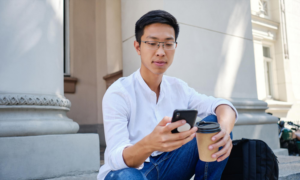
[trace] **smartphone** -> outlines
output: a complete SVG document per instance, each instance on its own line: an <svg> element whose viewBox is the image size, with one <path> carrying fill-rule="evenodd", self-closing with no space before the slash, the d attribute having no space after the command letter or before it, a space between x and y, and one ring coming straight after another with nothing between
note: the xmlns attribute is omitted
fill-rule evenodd
<svg viewBox="0 0 300 180"><path fill-rule="evenodd" d="M173 113L172 122L175 122L179 120L186 120L186 124L173 130L172 129L172 133L177 133L185 131L190 129L194 126L197 116L198 112L197 110L187 109L180 109L182 110L176 109Z"/></svg>

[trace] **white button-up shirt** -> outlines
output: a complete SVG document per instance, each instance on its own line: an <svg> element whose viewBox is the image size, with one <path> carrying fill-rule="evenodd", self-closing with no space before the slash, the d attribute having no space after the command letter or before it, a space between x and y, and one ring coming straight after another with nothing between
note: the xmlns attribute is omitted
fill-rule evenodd
<svg viewBox="0 0 300 180"><path fill-rule="evenodd" d="M156 93L151 90L142 78L139 70L138 70L129 76L121 78L111 85L106 92L103 99L103 117L106 143L107 145L105 152L105 164L99 169L98 180L103 180L108 173L112 170L118 170L129 167L125 163L122 155L124 148L133 145L152 132L159 122L166 116L172 117L174 109L194 109L198 110L198 117L203 118L212 114L216 115L215 112L216 107L221 104L226 104L232 107L238 115L236 110L230 102L226 100L200 94L190 87L184 82L182 80L164 75L160 87L160 94L157 102ZM155 151L150 156L155 156L161 154L162 152ZM149 156L145 161L149 163ZM143 168L143 164L138 168L139 169Z"/></svg>

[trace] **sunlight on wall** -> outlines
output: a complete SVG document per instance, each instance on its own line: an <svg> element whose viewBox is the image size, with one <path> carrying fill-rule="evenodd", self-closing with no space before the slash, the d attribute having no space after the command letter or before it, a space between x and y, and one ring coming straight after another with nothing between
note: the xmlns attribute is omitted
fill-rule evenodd
<svg viewBox="0 0 300 180"><path fill-rule="evenodd" d="M245 39L238 37L234 37L227 35L223 43L223 47L222 52L225 56L222 66L220 69L220 72L218 76L217 81L215 88L215 95L218 97L222 97L227 98L231 97L233 90L235 82L242 58L244 51L244 45L243 41L245 41ZM247 25L247 21L245 21L246 17L243 17L239 18L239 22L237 24L236 21L236 16L241 16L243 8L240 8L240 4L236 4L236 6L233 12L232 12L228 27L227 29L232 28L232 26L234 26L239 27L234 30L237 31L241 31L241 26L243 32L246 32ZM238 51L235 47L240 47ZM236 35L236 32L232 33Z"/></svg>
<svg viewBox="0 0 300 180"><path fill-rule="evenodd" d="M63 23L63 10L64 6L63 4L63 0L47 0L47 4L48 2L52 7L55 12L56 17L62 25Z"/></svg>

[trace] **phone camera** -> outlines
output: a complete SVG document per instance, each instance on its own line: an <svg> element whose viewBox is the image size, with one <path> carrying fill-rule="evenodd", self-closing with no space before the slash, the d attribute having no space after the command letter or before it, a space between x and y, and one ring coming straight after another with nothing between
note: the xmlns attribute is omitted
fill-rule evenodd
<svg viewBox="0 0 300 180"><path fill-rule="evenodd" d="M179 118L180 114L181 113L176 113L176 118Z"/></svg>

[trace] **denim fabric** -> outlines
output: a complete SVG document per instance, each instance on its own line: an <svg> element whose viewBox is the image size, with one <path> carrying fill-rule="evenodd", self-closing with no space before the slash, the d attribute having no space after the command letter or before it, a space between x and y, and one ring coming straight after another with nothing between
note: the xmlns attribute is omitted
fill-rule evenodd
<svg viewBox="0 0 300 180"><path fill-rule="evenodd" d="M143 173L141 171L134 168L127 168L116 171L110 171L106 177L105 176L105 180L147 180L147 179Z"/></svg>
<svg viewBox="0 0 300 180"><path fill-rule="evenodd" d="M195 174L194 180L216 180L220 179L223 171L226 165L228 158L220 162L202 162L199 158L196 139L195 137L193 140L179 148L175 150L170 152L166 152L158 156L150 157L150 162L144 162L144 166L143 169L139 170L132 168L127 168L116 171L110 171L104 180L134 180L138 179L145 180L145 179L152 180L188 180ZM217 122L216 116L211 115L202 120L209 122ZM230 135L232 139L232 132Z"/></svg>

